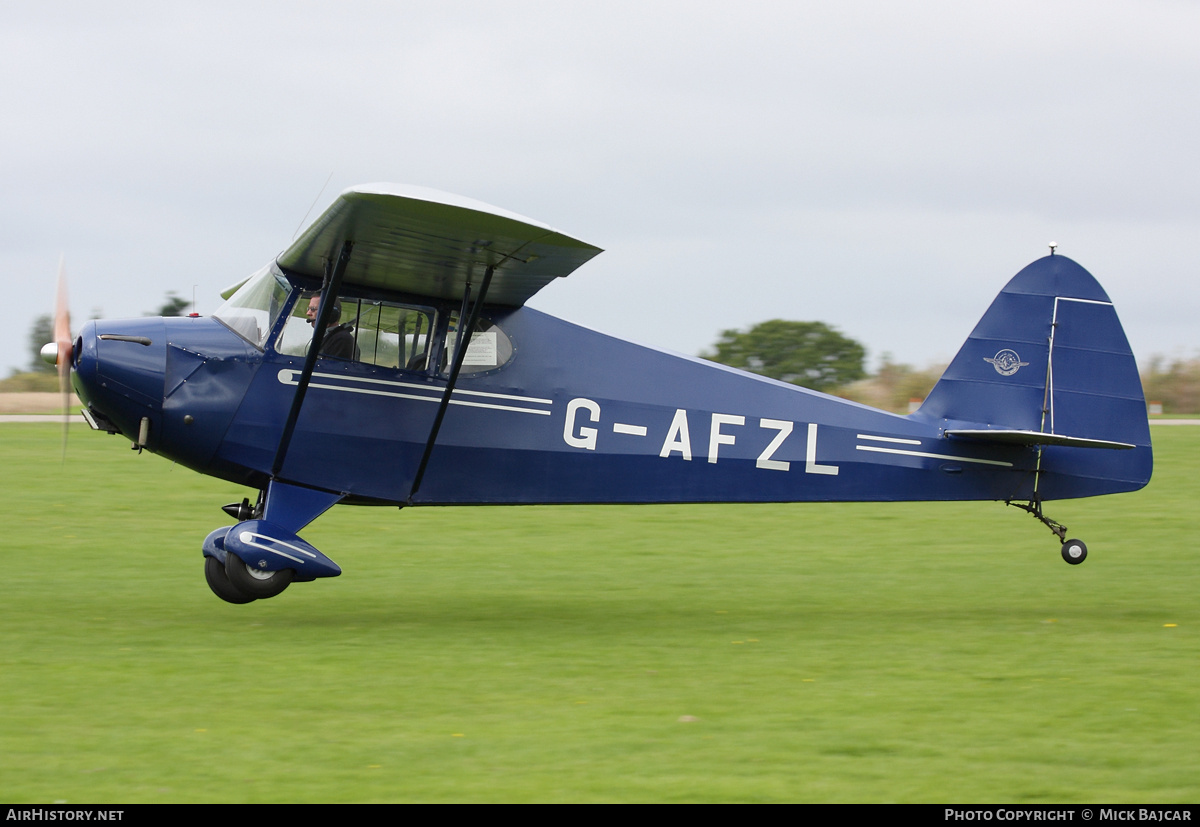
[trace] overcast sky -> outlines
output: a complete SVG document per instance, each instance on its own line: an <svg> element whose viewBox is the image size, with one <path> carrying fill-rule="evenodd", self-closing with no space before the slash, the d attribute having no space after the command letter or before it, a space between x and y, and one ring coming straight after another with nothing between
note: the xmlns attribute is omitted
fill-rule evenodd
<svg viewBox="0 0 1200 827"><path fill-rule="evenodd" d="M1189 0L986 2L558 2L56 2L0 3L1 271L10 313L0 336L0 376L28 362L28 332L36 315L52 310L59 255L65 255L75 326L96 311L106 318L143 315L174 290L210 313L222 288L248 275L287 246L328 177L309 222L346 186L379 180L417 184L466 195L537 219L607 250L572 276L548 286L531 305L597 329L688 354L711 346L721 330L775 318L826 321L867 346L873 365L884 352L918 366L951 358L1003 283L1053 242L1095 275L1112 296L1138 359L1197 355L1200 302L1200 4Z"/></svg>

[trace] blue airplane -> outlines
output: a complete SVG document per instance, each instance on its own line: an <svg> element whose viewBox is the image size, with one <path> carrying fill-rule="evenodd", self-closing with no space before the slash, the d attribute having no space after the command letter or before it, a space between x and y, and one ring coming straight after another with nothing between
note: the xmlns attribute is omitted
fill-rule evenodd
<svg viewBox="0 0 1200 827"><path fill-rule="evenodd" d="M1005 501L1031 513L1058 536L1067 563L1083 562L1087 547L1042 512L1044 501L1137 490L1151 479L1152 453L1145 403L1136 364L1110 299L1086 269L1054 251L1023 269L1004 287L919 410L901 416L706 361L630 343L525 307L529 297L602 251L537 221L462 197L422 188L381 184L349 188L277 259L222 294L226 301L212 316L88 322L72 343L64 323L45 356L69 376L90 424L190 468L258 491L257 498L223 507L238 523L214 530L202 543L207 583L218 597L235 604L276 596L291 583L339 575L341 568L297 533L335 504L378 505L973 500Z"/></svg>

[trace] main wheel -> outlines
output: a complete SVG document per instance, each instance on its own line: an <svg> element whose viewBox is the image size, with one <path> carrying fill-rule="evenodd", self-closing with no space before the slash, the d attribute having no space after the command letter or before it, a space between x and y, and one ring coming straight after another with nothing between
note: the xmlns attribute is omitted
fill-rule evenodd
<svg viewBox="0 0 1200 827"><path fill-rule="evenodd" d="M214 557L205 556L205 577L210 590L221 599L232 604L245 604L253 601L258 598L243 593L232 584L227 576L225 566Z"/></svg>
<svg viewBox="0 0 1200 827"><path fill-rule="evenodd" d="M1071 565L1077 565L1083 562L1087 556L1087 547L1082 541L1075 539L1068 539L1063 543L1061 553L1064 560Z"/></svg>
<svg viewBox="0 0 1200 827"><path fill-rule="evenodd" d="M227 553L225 570L230 582L238 591L258 599L274 597L284 591L291 582L295 573L293 569L284 569L276 571L268 571L249 566L233 553Z"/></svg>

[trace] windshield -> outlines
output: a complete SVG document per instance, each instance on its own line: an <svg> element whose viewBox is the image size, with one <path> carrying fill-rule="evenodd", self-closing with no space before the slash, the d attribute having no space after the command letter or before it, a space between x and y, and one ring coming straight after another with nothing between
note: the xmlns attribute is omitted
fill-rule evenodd
<svg viewBox="0 0 1200 827"><path fill-rule="evenodd" d="M286 304L291 288L287 280L270 264L252 276L222 305L213 313L214 317L261 349L275 323Z"/></svg>

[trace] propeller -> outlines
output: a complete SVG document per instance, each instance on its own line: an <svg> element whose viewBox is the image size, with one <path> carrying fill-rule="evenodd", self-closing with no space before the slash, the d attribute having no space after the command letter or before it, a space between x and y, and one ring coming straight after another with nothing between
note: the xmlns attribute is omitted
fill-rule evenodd
<svg viewBox="0 0 1200 827"><path fill-rule="evenodd" d="M42 358L47 362L56 365L59 379L59 386L62 397L63 413L63 453L65 457L70 405L70 373L72 357L72 338L68 305L65 266L65 257L60 257L56 293L56 303L54 321L54 341L44 346L41 351Z"/></svg>

